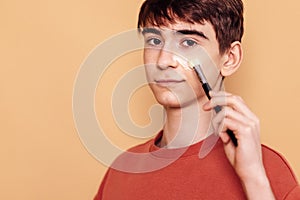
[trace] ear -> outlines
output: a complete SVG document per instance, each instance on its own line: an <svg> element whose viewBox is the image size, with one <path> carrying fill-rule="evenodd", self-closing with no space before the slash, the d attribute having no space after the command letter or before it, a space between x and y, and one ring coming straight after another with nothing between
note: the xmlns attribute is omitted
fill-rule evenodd
<svg viewBox="0 0 300 200"><path fill-rule="evenodd" d="M223 58L223 62L221 70L221 73L224 77L232 75L239 67L241 63L243 55L242 47L240 42L238 41L234 41L236 42L233 42L228 50L224 53Z"/></svg>

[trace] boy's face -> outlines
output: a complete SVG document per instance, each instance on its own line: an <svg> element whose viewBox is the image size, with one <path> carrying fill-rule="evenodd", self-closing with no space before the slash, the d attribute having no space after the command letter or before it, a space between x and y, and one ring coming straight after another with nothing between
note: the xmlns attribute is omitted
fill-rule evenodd
<svg viewBox="0 0 300 200"><path fill-rule="evenodd" d="M216 39L215 31L210 23L206 22L203 24L194 24L179 22L165 27L159 27L151 26L143 28L143 34L145 43L144 54L144 60L146 73L149 84L153 92L155 97L160 104L166 107L181 107L190 103L198 101L199 102L205 95L198 78L195 73L190 67L189 61L195 62L195 60L201 62L201 66L208 81L213 88L221 77L219 70L223 60L223 56L219 52L219 45Z"/></svg>

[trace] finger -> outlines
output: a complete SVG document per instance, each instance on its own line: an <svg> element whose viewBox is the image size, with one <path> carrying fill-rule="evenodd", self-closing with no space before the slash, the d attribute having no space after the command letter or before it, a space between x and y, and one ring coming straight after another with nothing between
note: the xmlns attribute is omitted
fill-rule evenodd
<svg viewBox="0 0 300 200"><path fill-rule="evenodd" d="M211 90L209 93L211 97L224 96L225 97L232 96L232 93L231 93L224 91L215 91Z"/></svg>
<svg viewBox="0 0 300 200"><path fill-rule="evenodd" d="M220 125L226 116L227 117L237 120L235 121L239 121L241 119L243 120L245 117L235 111L231 110L233 109L229 107L223 107L223 109L212 118L212 125L214 130L216 134L219 134L219 129Z"/></svg>
<svg viewBox="0 0 300 200"><path fill-rule="evenodd" d="M255 123L249 122L249 124L238 123L238 122L232 119L228 118L224 118L220 124L219 128L218 129L218 133L226 132L228 129L232 131L236 138L238 140L242 138L247 138L251 137L259 138L259 131L255 125L252 125Z"/></svg>
<svg viewBox="0 0 300 200"><path fill-rule="evenodd" d="M253 120L257 120L257 118L250 109L249 109L241 98L237 96L215 96L211 98L211 100L204 104L203 107L204 110L210 110L215 107L218 106L228 106L246 116L247 116Z"/></svg>
<svg viewBox="0 0 300 200"><path fill-rule="evenodd" d="M224 144L227 144L231 141L229 136L226 132L222 132L218 134Z"/></svg>
<svg viewBox="0 0 300 200"><path fill-rule="evenodd" d="M214 116L212 120L213 128L215 128L215 130L219 130L217 128L221 122L225 117L233 120L237 123L239 123L245 125L253 124L253 121L240 113L234 110L230 107L226 107L228 106L224 107L223 107L221 111Z"/></svg>
<svg viewBox="0 0 300 200"><path fill-rule="evenodd" d="M218 133L220 137L220 134L227 131L228 129L232 131L236 138L238 139L237 137L239 132L239 128L241 125L235 121L231 119L227 118L224 118L221 122L219 127L218 128Z"/></svg>
<svg viewBox="0 0 300 200"><path fill-rule="evenodd" d="M210 101L208 101L208 103L204 104L207 106L214 107L218 105L221 106L229 106L238 111L243 111L243 108L247 108L247 106L246 106L241 98L242 97L230 95L228 97L228 95L226 96L212 96Z"/></svg>
<svg viewBox="0 0 300 200"><path fill-rule="evenodd" d="M230 138L226 132L222 132L220 135L221 141L223 142L225 153L227 156L229 160L232 165L234 164L234 160L236 148L233 143L230 139Z"/></svg>

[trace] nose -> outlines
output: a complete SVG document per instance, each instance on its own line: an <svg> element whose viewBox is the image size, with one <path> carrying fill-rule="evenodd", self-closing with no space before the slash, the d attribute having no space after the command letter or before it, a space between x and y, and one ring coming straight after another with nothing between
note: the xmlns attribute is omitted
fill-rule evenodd
<svg viewBox="0 0 300 200"><path fill-rule="evenodd" d="M159 55L157 63L158 68L162 69L162 70L166 69L170 67L172 68L176 68L178 64L176 60L174 58L174 53L171 52L171 51L164 48L162 50L161 48Z"/></svg>

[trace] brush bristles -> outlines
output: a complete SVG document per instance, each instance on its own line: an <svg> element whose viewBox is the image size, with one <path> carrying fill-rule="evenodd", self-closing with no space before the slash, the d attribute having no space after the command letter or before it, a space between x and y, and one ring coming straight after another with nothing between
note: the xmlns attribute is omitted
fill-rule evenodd
<svg viewBox="0 0 300 200"><path fill-rule="evenodd" d="M201 62L197 59L192 59L194 60L190 60L189 63L189 67L193 69L194 67L198 65L201 66Z"/></svg>

